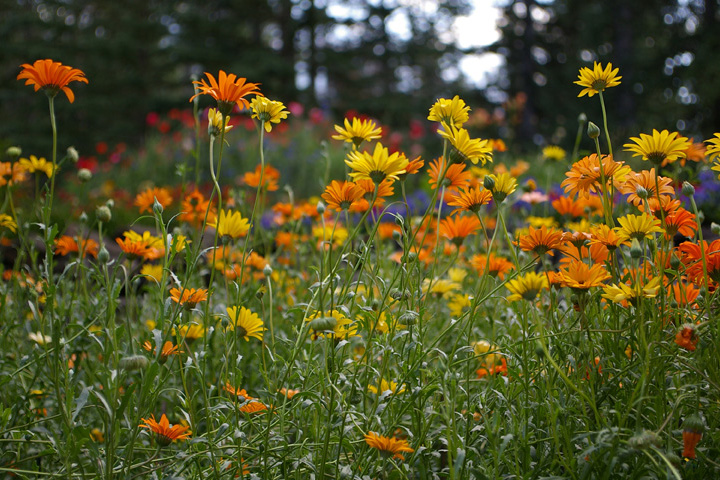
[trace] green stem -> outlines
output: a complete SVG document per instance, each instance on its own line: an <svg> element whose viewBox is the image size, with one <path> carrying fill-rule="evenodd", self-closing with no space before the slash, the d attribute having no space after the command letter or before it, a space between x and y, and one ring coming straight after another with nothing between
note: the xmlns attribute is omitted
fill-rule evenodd
<svg viewBox="0 0 720 480"><path fill-rule="evenodd" d="M605 132L609 155L613 157L613 153L611 141L608 128L606 110L602 91L598 91L601 104L603 119L604 130Z"/></svg>

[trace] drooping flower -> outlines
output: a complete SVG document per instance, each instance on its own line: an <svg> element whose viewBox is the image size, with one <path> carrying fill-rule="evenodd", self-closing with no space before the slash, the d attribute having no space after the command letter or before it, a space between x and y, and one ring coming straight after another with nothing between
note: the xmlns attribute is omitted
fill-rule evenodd
<svg viewBox="0 0 720 480"><path fill-rule="evenodd" d="M702 418L699 414L695 413L686 418L683 423L683 430L682 434L683 438L683 451L682 456L687 459L696 459L696 448L702 438L705 427Z"/></svg>
<svg viewBox="0 0 720 480"><path fill-rule="evenodd" d="M592 70L587 67L580 68L578 79L574 83L584 88L577 97L581 97L587 94L590 97L605 90L605 89L619 85L622 77L617 75L619 68L612 69L612 63L608 63L604 70L600 63L594 61L594 66Z"/></svg>
<svg viewBox="0 0 720 480"><path fill-rule="evenodd" d="M226 308L227 313L230 321L228 329L237 331L237 335L249 341L251 337L261 340L263 339L263 334L266 330L263 322L258 315L245 307L232 306Z"/></svg>
<svg viewBox="0 0 720 480"><path fill-rule="evenodd" d="M285 109L285 105L281 102L268 99L262 96L257 96L250 102L250 106L253 111L252 118L256 118L263 124L265 129L268 133L272 131L272 123L279 124L281 120L287 119L287 116L291 113Z"/></svg>
<svg viewBox="0 0 720 480"><path fill-rule="evenodd" d="M667 129L660 132L654 129L652 135L640 134L640 137L631 137L630 140L635 143L624 144L625 151L633 152L633 156L639 156L644 160L649 160L657 166L664 166L686 156L686 152L691 143L687 137L680 136L679 132L669 132Z"/></svg>
<svg viewBox="0 0 720 480"><path fill-rule="evenodd" d="M460 97L457 95L452 99L438 98L429 111L428 120L437 122L457 128L460 128L469 118L469 113L470 109Z"/></svg>
<svg viewBox="0 0 720 480"><path fill-rule="evenodd" d="M174 345L171 341L166 341L160 350L160 354L159 361L163 365L171 355L178 355L183 352L180 350L178 345ZM149 341L145 341L142 346L145 350L155 355L158 353Z"/></svg>
<svg viewBox="0 0 720 480"><path fill-rule="evenodd" d="M492 147L488 140L478 139L471 139L467 130L463 128L458 128L444 124L444 129L439 131L440 135L448 140L452 146L451 151L448 156L454 163L463 163L469 160L474 164L480 163L484 166L488 161L492 162L492 155L493 157Z"/></svg>
<svg viewBox="0 0 720 480"><path fill-rule="evenodd" d="M523 299L530 301L533 301L541 291L549 289L549 285L547 277L544 273L528 272L527 274L519 276L508 281L505 285L508 290L513 294L507 297L507 301L515 301Z"/></svg>
<svg viewBox="0 0 720 480"><path fill-rule="evenodd" d="M14 233L17 231L17 225L13 218L9 215L5 214L0 214L0 227L5 228L9 230Z"/></svg>
<svg viewBox="0 0 720 480"><path fill-rule="evenodd" d="M696 351L696 346L699 341L698 337L695 330L695 326L691 324L686 324L677 332L674 342L679 346L689 351Z"/></svg>
<svg viewBox="0 0 720 480"><path fill-rule="evenodd" d="M184 440L190 437L191 433L189 427L176 424L176 425L171 426L165 414L163 414L159 422L156 421L153 414L150 419L141 418L144 423L139 425L139 427L148 429L154 433L156 441L159 445L164 447L177 440Z"/></svg>
<svg viewBox="0 0 720 480"><path fill-rule="evenodd" d="M181 290L177 288L170 289L171 299L188 310L194 309L198 302L199 303L208 299L208 290L206 289L185 288Z"/></svg>
<svg viewBox="0 0 720 480"><path fill-rule="evenodd" d="M226 116L230 114L234 105L236 105L240 108L247 108L250 104L244 97L251 94L260 95L259 84L246 82L246 78L238 77L234 74L228 74L220 69L217 81L212 74L205 72L207 80L203 79L192 82L195 86L197 93L190 98L191 102L200 95L210 95L216 100L218 109L222 114Z"/></svg>
<svg viewBox="0 0 720 480"><path fill-rule="evenodd" d="M376 125L375 121L368 119L361 119L354 117L351 124L347 118L344 119L344 128L338 125L333 126L339 135L332 135L332 139L341 140L353 144L357 149L364 142L380 139L382 134L382 129Z"/></svg>
<svg viewBox="0 0 720 480"><path fill-rule="evenodd" d="M408 163L407 158L399 152L388 154L388 149L377 143L372 154L355 150L349 153L345 162L353 171L349 175L356 181L362 179L371 179L374 183L378 184L387 178L397 180L399 175L406 172L405 168Z"/></svg>
<svg viewBox="0 0 720 480"><path fill-rule="evenodd" d="M22 169L29 173L41 172L45 174L48 178L52 177L54 172L54 167L52 163L47 161L44 157L38 158L34 155L30 155L29 159L27 158L20 158L18 163Z"/></svg>
<svg viewBox="0 0 720 480"><path fill-rule="evenodd" d="M151 212L156 199L163 208L167 208L172 202L172 197L168 189L163 187L160 188L156 187L146 189L142 192L137 194L133 204L139 208L139 213L147 212Z"/></svg>
<svg viewBox="0 0 720 480"><path fill-rule="evenodd" d="M218 110L214 108L208 108L208 133L215 137L219 137L224 132L226 133L235 127L228 125L230 118L229 116L225 116L224 125L223 122L223 117L222 113Z"/></svg>
<svg viewBox="0 0 720 480"><path fill-rule="evenodd" d="M235 239L245 236L250 228L249 221L245 218L243 218L240 212L227 210L221 210L218 216L212 221L208 222L208 226L217 229L219 237L227 237Z"/></svg>
<svg viewBox="0 0 720 480"><path fill-rule="evenodd" d="M380 451L381 454L391 456L396 459L405 460L405 458L401 453L410 453L414 452L414 449L410 448L407 440L401 440L394 437L386 437L371 431L364 436L367 445Z"/></svg>
<svg viewBox="0 0 720 480"><path fill-rule="evenodd" d="M59 91L63 91L66 95L71 104L74 102L74 93L67 85L71 82L76 81L86 83L89 82L81 70L64 65L60 62L56 62L50 59L36 60L32 65L28 64L20 65L23 69L17 77L17 80L26 79L25 85L33 85L36 92L42 88L50 97L54 97Z"/></svg>
<svg viewBox="0 0 720 480"><path fill-rule="evenodd" d="M224 390L236 396L242 404L238 408L241 412L250 414L252 413L256 413L267 410L267 406L256 398L249 395L246 390L233 387L229 381L225 383Z"/></svg>

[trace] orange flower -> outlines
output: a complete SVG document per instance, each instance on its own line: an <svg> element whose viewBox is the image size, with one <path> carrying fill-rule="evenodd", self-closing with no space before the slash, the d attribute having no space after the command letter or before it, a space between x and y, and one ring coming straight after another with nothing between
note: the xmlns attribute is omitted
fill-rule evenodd
<svg viewBox="0 0 720 480"><path fill-rule="evenodd" d="M689 351L695 351L699 339L696 334L694 325L690 324L685 324L679 332L676 335L674 342L681 347Z"/></svg>
<svg viewBox="0 0 720 480"><path fill-rule="evenodd" d="M626 181L619 186L620 193L629 194L627 201L636 206L642 205L643 201L637 194L638 187L644 188L648 194L648 200L651 204L652 209L652 202L657 202L658 194L656 189L655 168L638 172L630 172L627 176ZM672 179L660 176L658 178L658 184L660 188L660 196L670 195L671 196L676 193L671 185Z"/></svg>
<svg viewBox="0 0 720 480"><path fill-rule="evenodd" d="M243 175L243 182L250 187L257 188L260 184L262 175L262 187L268 191L274 191L278 190L278 186L277 182L280 177L280 172L273 167L268 165L264 167L264 172L262 172L262 166L258 164L253 172L248 172Z"/></svg>
<svg viewBox="0 0 720 480"><path fill-rule="evenodd" d="M189 223L195 227L199 227L205 219L205 216L211 203L205 199L204 195L197 190L195 190L183 199L179 220ZM214 211L214 207L210 207L210 212L207 213L208 219L209 221L213 219L215 215Z"/></svg>
<svg viewBox="0 0 720 480"><path fill-rule="evenodd" d="M296 394L300 393L300 389L289 389L282 387L279 391L282 395L286 396L288 400L291 400Z"/></svg>
<svg viewBox="0 0 720 480"><path fill-rule="evenodd" d="M695 215L682 208L679 209L665 217L665 235L668 240L673 238L678 233L686 237L693 238L697 229L697 223L695 219Z"/></svg>
<svg viewBox="0 0 720 480"><path fill-rule="evenodd" d="M184 307L185 309L190 310L194 308L199 302L206 301L208 298L208 289L204 289L184 288L182 291L174 287L170 292L172 300Z"/></svg>
<svg viewBox="0 0 720 480"><path fill-rule="evenodd" d="M125 236L125 238L116 238L116 242L130 259L139 258L143 258L147 260L154 260L162 256L162 251L152 246L145 239L137 239Z"/></svg>
<svg viewBox="0 0 720 480"><path fill-rule="evenodd" d="M501 280L504 280L506 274L510 272L514 269L513 263L506 258L497 256L493 253L490 253L489 262L488 264L488 257L483 254L478 254L472 257L470 263L481 276L484 273L487 265L488 270L488 274Z"/></svg>
<svg viewBox="0 0 720 480"><path fill-rule="evenodd" d="M239 411L246 413L256 413L262 411L267 410L267 406L260 402L255 398L248 395L245 389L239 389L232 386L229 381L225 383L224 390L238 397L238 401L243 404L239 407Z"/></svg>
<svg viewBox="0 0 720 480"><path fill-rule="evenodd" d="M687 159L694 162L704 162L706 158L706 148L703 142L693 143L691 142L687 149L685 151L685 157L682 156L678 159L682 167L684 167Z"/></svg>
<svg viewBox="0 0 720 480"><path fill-rule="evenodd" d="M684 242L677 248L682 254L681 262L685 265L688 278L696 284L704 283L703 279L702 250L704 250L707 264L707 272L709 277L716 282L720 281L720 239L714 241L709 245L703 240L702 245L689 242Z"/></svg>
<svg viewBox="0 0 720 480"><path fill-rule="evenodd" d="M677 283L668 287L668 295L673 297L677 304L681 307L689 306L692 308L698 306L694 303L700 292L692 283Z"/></svg>
<svg viewBox="0 0 720 480"><path fill-rule="evenodd" d="M32 65L28 64L20 65L24 68L17 77L17 80L26 79L25 85L33 85L36 92L41 89L45 90L49 97L53 97L62 90L66 95L71 104L74 102L74 93L66 86L71 82L75 81L89 83L81 70L67 66L49 59L44 60L36 60Z"/></svg>
<svg viewBox="0 0 720 480"><path fill-rule="evenodd" d="M171 204L173 200L168 189L153 187L155 188L150 188L138 194L135 198L134 205L139 207L139 213L148 212L152 212L152 208L154 204L155 199L165 208Z"/></svg>
<svg viewBox="0 0 720 480"><path fill-rule="evenodd" d="M218 108L223 115L229 115L235 103L240 108L248 108L250 104L244 97L250 94L262 96L258 87L261 84L250 83L246 83L246 78L238 77L234 74L227 74L220 69L217 82L212 74L205 72L209 84L203 79L192 82L195 86L197 93L190 98L191 103L198 96L202 94L211 95L217 102Z"/></svg>
<svg viewBox="0 0 720 480"><path fill-rule="evenodd" d="M402 454L403 453L410 453L414 452L414 449L410 448L407 440L401 440L394 437L387 437L379 435L371 431L364 436L367 445L378 450L383 454L388 456L392 455L394 459L406 460Z"/></svg>
<svg viewBox="0 0 720 480"><path fill-rule="evenodd" d="M683 457L687 459L696 459L696 450L697 444L701 441L705 427L702 418L699 414L695 413L686 418L683 423Z"/></svg>
<svg viewBox="0 0 720 480"><path fill-rule="evenodd" d="M544 225L539 229L534 229L531 225L529 228L529 233L520 237L518 242L514 242L521 249L525 251L532 251L539 256L546 253L553 256L552 250L562 250L563 238L563 232L554 228L548 228Z"/></svg>
<svg viewBox="0 0 720 480"><path fill-rule="evenodd" d="M574 218L581 217L585 217L586 215L585 209L589 202L585 198L581 196L574 200L570 197L562 196L551 202L552 207L556 210L559 215ZM599 197L593 196L591 198L597 198Z"/></svg>
<svg viewBox="0 0 720 480"><path fill-rule="evenodd" d="M359 201L364 196L365 192L363 188L352 182L342 182L333 180L330 185L326 187L325 191L321 196L329 208L335 209L337 211L347 210Z"/></svg>
<svg viewBox="0 0 720 480"><path fill-rule="evenodd" d="M601 180L600 162L596 154L592 154L589 156L585 157L572 165L571 170L565 173L567 178L560 184L568 195L576 195L588 198L591 192L600 195L602 191ZM602 163L603 171L608 188L612 180L619 181L623 181L625 176L630 172L630 167L624 166L624 162L615 162L612 157L605 154L602 158Z"/></svg>
<svg viewBox="0 0 720 480"><path fill-rule="evenodd" d="M487 376L492 376L497 374L501 374L507 377L507 362L504 357L500 357L499 362L492 365L487 365L487 363L476 371L477 378L481 379Z"/></svg>
<svg viewBox="0 0 720 480"><path fill-rule="evenodd" d="M412 160L411 160L405 168L405 173L399 175L398 178L401 180L405 180L408 175L418 173L420 169L424 166L424 160L419 156Z"/></svg>
<svg viewBox="0 0 720 480"><path fill-rule="evenodd" d="M458 207L452 213L456 213L462 211L478 212L482 206L488 204L492 198L492 192L484 189L472 187L468 189L460 189L456 192L451 193L448 205Z"/></svg>
<svg viewBox="0 0 720 480"><path fill-rule="evenodd" d="M591 267L585 263L577 260L572 260L565 269L561 269L558 273L560 277L560 284L573 289L585 291L593 287L603 286L603 281L611 277L602 264L596 264Z"/></svg>
<svg viewBox="0 0 720 480"><path fill-rule="evenodd" d="M607 248L608 250L613 251L621 245L627 245L629 242L621 240L614 229L607 225L601 223L601 225L590 226L590 232L591 238L588 240L590 245L600 244Z"/></svg>
<svg viewBox="0 0 720 480"><path fill-rule="evenodd" d="M472 175L469 171L465 171L465 163L461 163L459 164L451 164L448 169L442 181L442 185L449 188L455 188L460 187L467 188ZM437 188L438 179L445 168L445 164L442 157L440 157L432 162L431 163L428 171L430 178L429 183L432 189Z"/></svg>
<svg viewBox="0 0 720 480"><path fill-rule="evenodd" d="M75 252L79 253L80 249L78 242L70 236L65 235L55 240L55 253L64 256L68 255ZM99 250L99 245L94 239L87 239L82 242L82 255L83 259L87 254L89 254L96 258Z"/></svg>
<svg viewBox="0 0 720 480"><path fill-rule="evenodd" d="M0 187L10 184L11 187L14 183L19 183L25 181L27 178L27 174L24 168L18 163L11 164L10 162L0 162Z"/></svg>
<svg viewBox="0 0 720 480"><path fill-rule="evenodd" d="M162 349L160 352L159 363L163 364L166 362L170 355L178 355L183 352L180 350L178 345L174 345L171 341L166 341L163 345ZM142 346L145 350L151 353L156 354L152 345L149 341L145 341Z"/></svg>
<svg viewBox="0 0 720 480"><path fill-rule="evenodd" d="M443 219L440 223L440 234L451 241L457 246L461 246L466 237L473 234L482 227L476 216L463 216L457 215Z"/></svg>
<svg viewBox="0 0 720 480"><path fill-rule="evenodd" d="M160 422L156 422L153 414L150 419L141 418L144 424L140 424L139 427L148 429L155 433L155 440L162 446L166 446L176 440L184 440L190 437L191 433L189 427L178 425L170 426L169 421L164 413L161 417Z"/></svg>

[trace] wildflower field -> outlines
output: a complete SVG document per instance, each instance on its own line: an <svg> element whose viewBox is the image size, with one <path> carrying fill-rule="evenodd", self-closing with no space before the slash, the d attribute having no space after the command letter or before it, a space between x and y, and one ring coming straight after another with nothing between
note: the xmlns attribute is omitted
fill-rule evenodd
<svg viewBox="0 0 720 480"><path fill-rule="evenodd" d="M74 98L94 84L82 71L48 59L22 65L16 78L35 90L25 89L27 109L47 110L51 152L26 144L5 149L0 160L0 472L3 478L490 479L720 478L720 241L712 193L720 165L720 136L694 140L661 128L616 140L606 117L622 74L610 64L581 69L572 92L585 107L573 145L551 146L519 159L502 140L484 138L473 122L473 108L457 96L430 104L422 140L432 146L419 157L374 120L357 113L338 122L264 96L259 81L220 71L195 80L187 110L147 118L156 131L139 151L99 144L94 157L59 143L55 110L73 108Z"/></svg>

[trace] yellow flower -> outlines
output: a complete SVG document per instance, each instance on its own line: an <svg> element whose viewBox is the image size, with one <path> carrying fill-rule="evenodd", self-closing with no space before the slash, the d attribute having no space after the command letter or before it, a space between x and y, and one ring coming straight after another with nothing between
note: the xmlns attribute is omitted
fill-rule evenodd
<svg viewBox="0 0 720 480"><path fill-rule="evenodd" d="M474 164L480 162L482 166L488 161L492 162L492 158L493 152L491 143L487 140L475 139L470 139L468 131L462 127L458 129L451 125L443 124L444 129L439 131L440 135L448 140L451 144L453 148L449 156L455 163L460 163L469 160Z"/></svg>
<svg viewBox="0 0 720 480"><path fill-rule="evenodd" d="M450 268L448 271L448 276L452 282L462 283L464 279L467 275L467 270L460 268Z"/></svg>
<svg viewBox="0 0 720 480"><path fill-rule="evenodd" d="M706 153L707 157L711 160L713 160L720 156L720 133L714 133L714 138L709 139L704 142L709 144L707 148Z"/></svg>
<svg viewBox="0 0 720 480"><path fill-rule="evenodd" d="M542 153L544 158L553 160L560 161L564 160L566 156L566 151L560 147L554 145L550 145L543 148Z"/></svg>
<svg viewBox="0 0 720 480"><path fill-rule="evenodd" d="M251 336L263 341L263 332L266 331L264 324L257 314L244 307L231 306L226 308L230 321L228 330L237 330L239 336L244 338L247 342Z"/></svg>
<svg viewBox="0 0 720 480"><path fill-rule="evenodd" d="M313 341L319 337L324 337L338 339L349 339L347 338L358 336L357 327L351 319L346 316L343 312L334 309L326 312L317 311L312 315L306 318L306 321L310 323Z"/></svg>
<svg viewBox="0 0 720 480"><path fill-rule="evenodd" d="M30 173L41 172L45 173L48 178L52 177L54 170L53 164L47 161L44 157L38 158L34 155L30 155L29 159L25 158L21 158L18 163L25 171Z"/></svg>
<svg viewBox="0 0 720 480"><path fill-rule="evenodd" d="M163 272L163 265L156 265L146 264L142 266L140 273L141 275L152 278L158 283L161 281Z"/></svg>
<svg viewBox="0 0 720 480"><path fill-rule="evenodd" d="M679 158L685 158L687 150L691 144L687 137L682 137L679 133L666 130L659 132L653 128L652 136L640 133L640 137L631 137L630 140L636 143L630 143L624 144L625 150L633 152L633 156L639 156L644 160L648 160L656 164L664 166L675 161Z"/></svg>
<svg viewBox="0 0 720 480"><path fill-rule="evenodd" d="M615 303L621 303L628 300L632 302L640 297L651 298L655 298L657 295L660 288L660 277L656 277L648 282L646 285L642 286L639 283L634 286L630 286L624 283L611 285L603 288L604 294L601 296Z"/></svg>
<svg viewBox="0 0 720 480"><path fill-rule="evenodd" d="M349 143L352 142L357 149L364 141L368 141L380 139L383 131L376 125L374 121L369 119L361 120L356 117L354 117L351 124L347 118L344 119L344 129L338 125L333 126L339 135L332 135L332 139L341 140Z"/></svg>
<svg viewBox="0 0 720 480"><path fill-rule="evenodd" d="M639 215L634 215L630 214L623 217L618 218L618 222L621 226L616 228L617 237L621 241L632 239L636 239L641 242L644 238L652 238L652 234L663 232L660 220L646 213Z"/></svg>
<svg viewBox="0 0 720 480"><path fill-rule="evenodd" d="M322 225L313 227L312 232L314 237L321 242L331 242L337 246L342 245L348 237L349 233L347 229L341 226L334 227L332 223L326 223L325 228Z"/></svg>
<svg viewBox="0 0 720 480"><path fill-rule="evenodd" d="M217 218L211 222L207 222L209 226L217 229L220 236L223 237L227 236L235 239L246 235L250 228L250 225L247 219L242 218L241 212L234 212L227 210L222 210Z"/></svg>
<svg viewBox="0 0 720 480"><path fill-rule="evenodd" d="M505 172L498 175L492 174L486 176L485 179L489 178L491 180L484 180L485 187L492 192L494 200L499 203L501 202L516 190L518 181L507 172Z"/></svg>
<svg viewBox="0 0 720 480"><path fill-rule="evenodd" d="M448 279L437 279L430 284L430 279L426 278L422 285L422 291L425 293L432 293L437 294L438 297L449 297L449 294L461 287L460 284Z"/></svg>
<svg viewBox="0 0 720 480"><path fill-rule="evenodd" d="M372 155L365 151L361 152L356 150L348 153L348 158L344 162L354 171L349 174L356 181L364 179L370 179L377 185L387 178L394 180L398 180L398 176L406 172L405 168L408 164L407 158L398 151L390 155L388 149L377 143Z"/></svg>
<svg viewBox="0 0 720 480"><path fill-rule="evenodd" d="M281 120L287 119L287 116L290 112L286 110L284 105L282 102L270 100L261 96L255 96L251 102L250 105L253 111L252 118L256 118L262 122L266 131L269 132L272 130L272 123L279 124Z"/></svg>
<svg viewBox="0 0 720 480"><path fill-rule="evenodd" d="M389 391L395 394L400 394L405 392L405 387L404 385L399 388L397 383L393 381L389 382L388 383L385 379L381 379L379 387L374 385L368 385L368 390L372 393L377 395Z"/></svg>
<svg viewBox="0 0 720 480"><path fill-rule="evenodd" d="M52 342L52 338L48 335L44 335L40 332L34 333L36 332L32 332L28 334L28 338L33 341L42 346L48 344Z"/></svg>
<svg viewBox="0 0 720 480"><path fill-rule="evenodd" d="M599 62L594 62L594 67L592 70L587 67L580 68L578 79L574 83L584 88L577 97L585 96L586 94L590 97L605 90L605 89L619 85L621 76L617 76L619 68L612 69L612 63L608 63L604 70Z"/></svg>
<svg viewBox="0 0 720 480"><path fill-rule="evenodd" d="M218 110L214 108L210 108L208 111L208 133L216 137L221 135L223 126L223 118L222 113ZM234 127L227 124L229 123L230 117L226 115L224 125L224 131L227 132L231 130Z"/></svg>
<svg viewBox="0 0 720 480"><path fill-rule="evenodd" d="M17 230L17 225L15 221L14 221L12 217L6 214L0 214L0 227L8 228L11 232L15 233Z"/></svg>
<svg viewBox="0 0 720 480"><path fill-rule="evenodd" d="M508 281L506 284L507 289L513 294L509 296L506 299L510 301L515 301L523 299L530 301L534 300L542 290L550 289L547 277L544 273L530 272L524 275L520 276Z"/></svg>
<svg viewBox="0 0 720 480"><path fill-rule="evenodd" d="M92 429L89 435L92 440L97 443L103 443L104 441L104 436L103 432L99 429L97 428L93 428L95 429Z"/></svg>
<svg viewBox="0 0 720 480"><path fill-rule="evenodd" d="M472 304L472 297L467 294L452 294L448 302L448 306L451 316L456 317L460 317L464 313L465 309L470 307Z"/></svg>
<svg viewBox="0 0 720 480"><path fill-rule="evenodd" d="M484 363L488 365L494 365L500 363L500 359L502 358L502 355L494 352L499 352L499 347L490 343L484 339L479 341L475 342L471 345L476 356L481 357Z"/></svg>
<svg viewBox="0 0 720 480"><path fill-rule="evenodd" d="M192 323L188 325L181 325L177 327L177 331L174 330L173 333L184 339L189 342L196 340L205 336L205 329L203 326L196 323Z"/></svg>
<svg viewBox="0 0 720 480"><path fill-rule="evenodd" d="M442 98L438 99L430 109L429 113L428 120L443 123L454 127L459 128L469 119L469 111L470 109L460 97L456 95L452 100Z"/></svg>

